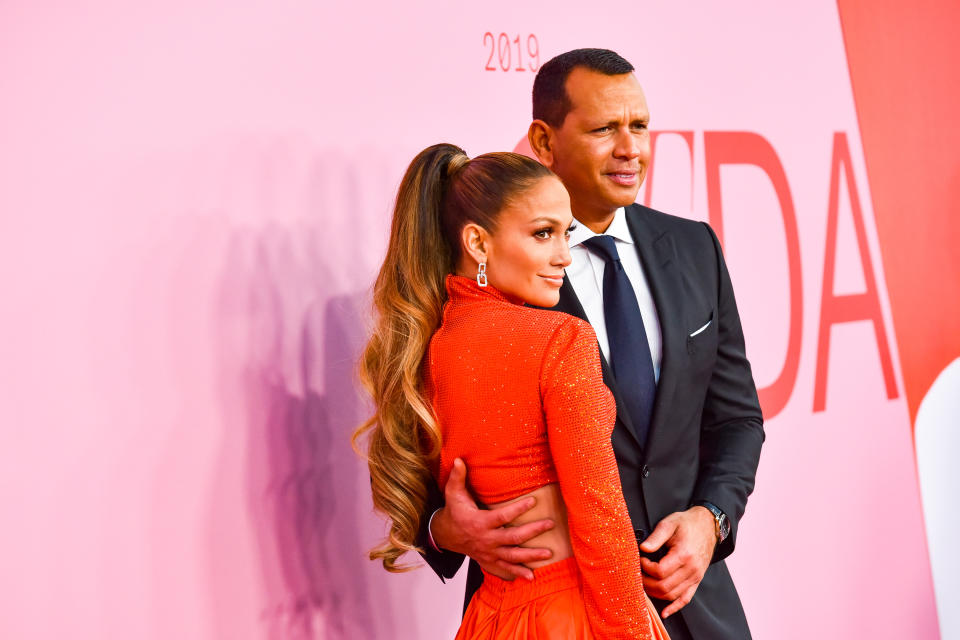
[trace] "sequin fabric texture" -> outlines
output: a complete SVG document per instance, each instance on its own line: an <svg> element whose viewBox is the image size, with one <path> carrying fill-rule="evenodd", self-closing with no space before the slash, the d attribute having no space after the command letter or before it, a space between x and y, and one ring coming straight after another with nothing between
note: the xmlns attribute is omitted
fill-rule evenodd
<svg viewBox="0 0 960 640"><path fill-rule="evenodd" d="M636 544L623 495L610 439L617 411L610 390L603 384L596 337L589 324L570 315L527 307L490 286L481 288L472 279L451 275L445 281L450 300L444 310L442 324L430 342L423 378L442 430L443 442L437 475L440 486L444 487L457 456L467 463L469 486L478 500L488 505L518 497L547 484L558 482L567 508L571 543L583 585L584 604L595 638L651 638Z"/></svg>

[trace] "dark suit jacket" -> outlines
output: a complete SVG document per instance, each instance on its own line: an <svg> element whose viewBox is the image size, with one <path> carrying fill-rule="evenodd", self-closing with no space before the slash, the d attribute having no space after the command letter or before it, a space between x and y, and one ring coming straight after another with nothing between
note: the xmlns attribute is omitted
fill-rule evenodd
<svg viewBox="0 0 960 640"><path fill-rule="evenodd" d="M712 502L726 513L732 526L730 536L717 548L713 561L691 602L679 612L693 638L742 640L750 636L740 601L723 560L733 552L748 496L752 491L764 434L761 413L730 280L717 237L707 224L671 216L640 205L626 207L627 218L656 307L661 326L663 350L652 421L646 443L639 442L622 403L622 389L618 389L609 366L603 361L604 380L617 400L618 416L612 439L626 502L634 528L641 540L665 515L684 510L698 501ZM463 562L462 555L430 549L426 536L426 519L444 500L438 488L433 486L419 541L429 565L443 578L451 578ZM588 320L569 282L565 280L556 310ZM478 566L472 562L468 577L467 602L483 579ZM690 335L707 324L695 337Z"/></svg>

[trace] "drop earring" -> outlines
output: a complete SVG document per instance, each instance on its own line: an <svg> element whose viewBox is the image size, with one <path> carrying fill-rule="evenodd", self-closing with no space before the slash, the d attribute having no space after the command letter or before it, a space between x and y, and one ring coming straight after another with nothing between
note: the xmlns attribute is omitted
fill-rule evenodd
<svg viewBox="0 0 960 640"><path fill-rule="evenodd" d="M476 277L478 286L483 287L487 287L486 262L480 262L478 266L478 272Z"/></svg>

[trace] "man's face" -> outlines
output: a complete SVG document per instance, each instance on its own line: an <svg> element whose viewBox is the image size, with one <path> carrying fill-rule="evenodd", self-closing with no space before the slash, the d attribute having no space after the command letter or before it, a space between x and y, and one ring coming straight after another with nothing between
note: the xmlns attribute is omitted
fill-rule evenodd
<svg viewBox="0 0 960 640"><path fill-rule="evenodd" d="M562 180L569 192L574 213L583 220L603 218L618 208L634 203L650 160L649 114L644 95L634 73L610 76L579 67L570 72L565 85L572 107L561 126L553 129L552 147L553 161L550 167Z"/></svg>

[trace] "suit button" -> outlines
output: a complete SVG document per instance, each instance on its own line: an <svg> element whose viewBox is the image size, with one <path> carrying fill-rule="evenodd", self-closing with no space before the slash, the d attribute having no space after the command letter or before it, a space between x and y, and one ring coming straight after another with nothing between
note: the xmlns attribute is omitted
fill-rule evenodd
<svg viewBox="0 0 960 640"><path fill-rule="evenodd" d="M650 474L650 471L648 466L647 465L643 465L641 473L643 478L647 478Z"/></svg>

